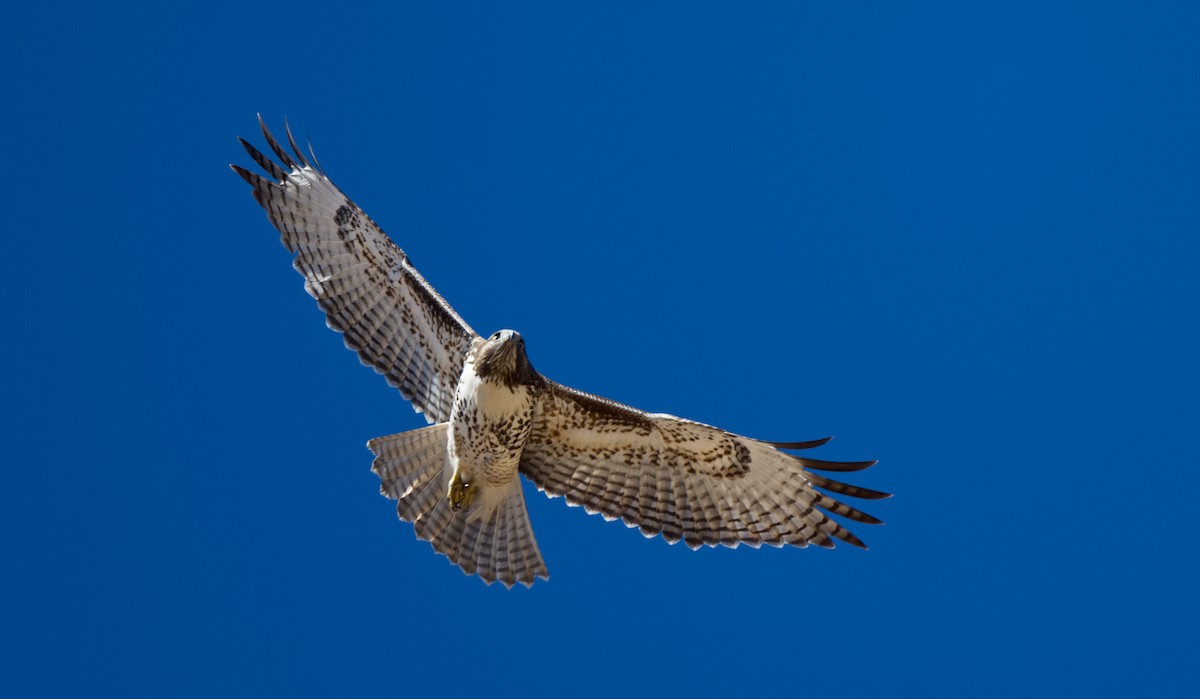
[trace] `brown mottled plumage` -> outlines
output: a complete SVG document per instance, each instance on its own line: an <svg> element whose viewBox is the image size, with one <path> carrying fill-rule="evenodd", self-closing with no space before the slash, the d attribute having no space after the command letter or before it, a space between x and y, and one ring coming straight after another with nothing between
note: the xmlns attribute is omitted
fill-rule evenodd
<svg viewBox="0 0 1200 699"><path fill-rule="evenodd" d="M369 441L383 495L397 500L398 516L465 572L510 586L549 577L529 522L518 473L549 495L665 539L690 546L833 545L835 539L865 548L860 540L826 513L873 525L880 521L820 491L870 500L889 495L818 476L811 470L856 471L875 462L837 463L804 458L783 451L813 448L829 440L772 443L755 440L670 415L649 413L552 382L532 369L520 334L505 329L485 339L473 331L412 266L405 254L299 150L288 128L289 154L260 122L264 136L282 167L242 140L243 145L268 178L234 166L278 230L308 291L362 361L382 374L431 422L430 426Z"/></svg>

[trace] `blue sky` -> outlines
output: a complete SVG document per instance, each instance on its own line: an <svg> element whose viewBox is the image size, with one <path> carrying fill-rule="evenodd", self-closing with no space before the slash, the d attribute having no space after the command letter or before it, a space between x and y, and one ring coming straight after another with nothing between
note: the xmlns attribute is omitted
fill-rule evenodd
<svg viewBox="0 0 1200 699"><path fill-rule="evenodd" d="M1195 521L1200 229L1200 11L1191 3L595 3L464 3L258 4L213 2L139 6L60 3L11 9L0 34L5 207L4 506L0 508L0 683L18 694L429 695L433 692L564 695L1106 695L1190 692L1197 646ZM868 508L888 525L856 528L872 550L686 550L534 495L529 509L552 580L512 592L465 577L398 521L369 469L368 438L419 427L424 421L328 330L267 221L227 163L250 164L234 137L258 142L255 113L308 135L330 176L381 224L476 330L520 329L538 370L570 386L772 440L835 437L824 458L881 461L852 482L897 494Z"/></svg>

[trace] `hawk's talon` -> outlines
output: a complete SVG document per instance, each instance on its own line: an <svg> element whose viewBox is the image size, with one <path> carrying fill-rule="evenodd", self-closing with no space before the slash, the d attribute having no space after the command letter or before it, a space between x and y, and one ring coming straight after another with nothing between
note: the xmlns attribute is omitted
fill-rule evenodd
<svg viewBox="0 0 1200 699"><path fill-rule="evenodd" d="M470 483L464 482L459 473L455 472L450 481L448 492L448 498L453 511L457 511L464 507L469 507L473 499L477 489L475 483Z"/></svg>

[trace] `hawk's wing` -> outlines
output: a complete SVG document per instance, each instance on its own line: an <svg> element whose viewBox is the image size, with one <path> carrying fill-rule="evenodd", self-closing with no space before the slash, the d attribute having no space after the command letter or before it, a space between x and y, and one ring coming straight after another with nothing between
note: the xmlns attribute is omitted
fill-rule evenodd
<svg viewBox="0 0 1200 699"><path fill-rule="evenodd" d="M253 187L253 194L279 232L287 249L296 254L293 267L305 277L305 288L326 314L329 327L344 334L345 344L379 372L431 422L447 421L464 360L477 335L415 269L407 257L368 216L302 155L289 129L286 133L296 161L285 151L259 119L265 139L285 169L239 138L245 149L270 177L265 178L234 165L230 166Z"/></svg>
<svg viewBox="0 0 1200 699"><path fill-rule="evenodd" d="M651 414L548 381L536 406L532 432L522 454L520 469L540 490L610 519L619 518L649 537L661 533L671 544L681 539L690 547L748 544L833 546L833 538L866 548L856 536L826 515L826 511L855 521L873 524L882 522L817 490L866 499L887 498L889 494L848 485L816 475L809 470L854 471L869 467L876 462L839 463L802 458L779 449L803 449L827 442L769 443L738 436L710 426L663 414Z"/></svg>

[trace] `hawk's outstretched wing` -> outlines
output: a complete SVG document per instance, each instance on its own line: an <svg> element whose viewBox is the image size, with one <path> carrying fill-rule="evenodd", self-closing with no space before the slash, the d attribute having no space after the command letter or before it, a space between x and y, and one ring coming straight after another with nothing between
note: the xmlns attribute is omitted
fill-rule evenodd
<svg viewBox="0 0 1200 699"><path fill-rule="evenodd" d="M653 414L547 381L536 406L532 432L521 456L520 471L540 489L610 520L619 518L649 537L661 533L671 544L682 539L689 547L747 544L757 548L760 544L832 547L835 539L866 548L856 536L826 515L826 511L855 521L877 525L882 522L817 490L866 499L885 499L889 494L848 485L819 476L808 470L855 471L874 465L874 461L842 463L803 458L780 450L816 447L828 440L796 443L769 443L738 436L710 426L663 414Z"/></svg>
<svg viewBox="0 0 1200 699"><path fill-rule="evenodd" d="M431 423L448 420L463 362L477 335L416 270L405 255L369 217L303 156L288 128L287 135L295 161L267 129L260 116L263 135L284 168L239 138L245 149L270 178L262 177L235 165L230 166L253 187L253 195L281 234L283 244L296 255L293 267L305 277L305 288L326 314L329 327L344 334L345 344L358 353L362 361L384 375Z"/></svg>

